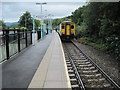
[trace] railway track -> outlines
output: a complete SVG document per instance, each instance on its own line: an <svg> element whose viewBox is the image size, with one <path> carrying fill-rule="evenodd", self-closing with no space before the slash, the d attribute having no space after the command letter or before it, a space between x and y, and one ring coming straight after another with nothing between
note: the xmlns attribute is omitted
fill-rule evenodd
<svg viewBox="0 0 120 90"><path fill-rule="evenodd" d="M85 55L73 41L69 42L63 42L63 50L64 48L65 57L67 65L69 75L71 83L72 89L77 89L84 90L95 89L102 90L100 89L113 90L119 90L120 88L104 71L89 57Z"/></svg>

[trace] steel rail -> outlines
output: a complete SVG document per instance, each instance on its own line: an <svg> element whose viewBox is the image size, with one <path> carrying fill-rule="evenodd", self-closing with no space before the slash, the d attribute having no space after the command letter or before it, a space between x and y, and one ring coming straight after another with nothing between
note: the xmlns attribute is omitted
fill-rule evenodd
<svg viewBox="0 0 120 90"><path fill-rule="evenodd" d="M67 52L67 55L69 59L72 64L73 68L75 72L76 77L80 88L82 89L80 90L85 90L85 87L80 76L76 67L73 61L69 52L67 48L65 48ZM66 47L66 46L65 45L65 47Z"/></svg>
<svg viewBox="0 0 120 90"><path fill-rule="evenodd" d="M105 71L100 68L100 66L99 66L94 62L90 56L88 56L83 52L81 50L74 42L75 41L71 41L76 48L89 60L101 73L109 82L110 83L116 88L120 90L120 86L112 79L111 78L111 77L106 74Z"/></svg>

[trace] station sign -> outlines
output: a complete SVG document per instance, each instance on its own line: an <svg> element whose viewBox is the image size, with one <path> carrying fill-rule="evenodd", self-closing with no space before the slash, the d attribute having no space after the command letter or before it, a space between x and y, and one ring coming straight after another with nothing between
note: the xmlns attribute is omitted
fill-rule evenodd
<svg viewBox="0 0 120 90"><path fill-rule="evenodd" d="M43 24L42 20L41 22L40 20L40 24Z"/></svg>

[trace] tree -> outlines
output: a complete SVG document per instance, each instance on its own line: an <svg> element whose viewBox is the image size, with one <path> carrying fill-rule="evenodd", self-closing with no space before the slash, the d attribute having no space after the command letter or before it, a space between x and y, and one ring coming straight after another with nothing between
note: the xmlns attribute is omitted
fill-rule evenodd
<svg viewBox="0 0 120 90"><path fill-rule="evenodd" d="M61 22L66 21L71 21L71 16L68 16L66 17L55 19L52 20L52 24L54 29L59 29L59 26Z"/></svg>
<svg viewBox="0 0 120 90"><path fill-rule="evenodd" d="M36 19L34 19L35 26L35 30L38 30L38 28L40 25L40 21Z"/></svg>
<svg viewBox="0 0 120 90"><path fill-rule="evenodd" d="M31 14L27 11L20 17L19 21L18 21L20 26L25 27L28 29L32 29L33 26Z"/></svg>
<svg viewBox="0 0 120 90"><path fill-rule="evenodd" d="M4 21L0 20L0 29L5 28L6 28L6 23L5 25Z"/></svg>

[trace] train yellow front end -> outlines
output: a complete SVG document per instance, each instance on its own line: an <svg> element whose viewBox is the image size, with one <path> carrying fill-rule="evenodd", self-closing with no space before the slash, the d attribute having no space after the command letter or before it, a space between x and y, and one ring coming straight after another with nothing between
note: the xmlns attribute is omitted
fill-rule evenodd
<svg viewBox="0 0 120 90"><path fill-rule="evenodd" d="M70 21L65 21L61 23L60 26L60 36L62 40L66 40L73 39L75 35L75 23L74 23Z"/></svg>

